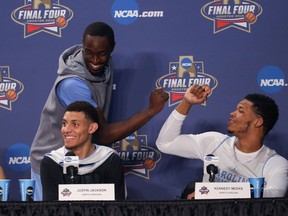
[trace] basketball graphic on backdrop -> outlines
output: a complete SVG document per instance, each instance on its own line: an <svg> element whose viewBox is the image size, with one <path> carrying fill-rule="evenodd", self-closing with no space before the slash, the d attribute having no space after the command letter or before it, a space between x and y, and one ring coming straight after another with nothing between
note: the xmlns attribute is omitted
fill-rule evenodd
<svg viewBox="0 0 288 216"><path fill-rule="evenodd" d="M247 12L244 17L245 20L250 23L254 23L256 20L256 15L252 12Z"/></svg>
<svg viewBox="0 0 288 216"><path fill-rule="evenodd" d="M58 27L63 28L67 25L67 20L64 18L66 17L60 16L58 17L57 17L55 21Z"/></svg>
<svg viewBox="0 0 288 216"><path fill-rule="evenodd" d="M8 90L6 94L6 98L11 101L13 101L17 98L17 94L14 90L10 89L11 90Z"/></svg>
<svg viewBox="0 0 288 216"><path fill-rule="evenodd" d="M153 160L149 158L145 160L144 163L143 162L145 168L149 170L153 169L155 166L155 164Z"/></svg>

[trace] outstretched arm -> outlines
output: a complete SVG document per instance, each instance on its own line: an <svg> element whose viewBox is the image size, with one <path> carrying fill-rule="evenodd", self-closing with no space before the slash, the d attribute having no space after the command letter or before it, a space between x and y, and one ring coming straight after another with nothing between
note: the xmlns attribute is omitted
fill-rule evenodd
<svg viewBox="0 0 288 216"><path fill-rule="evenodd" d="M173 110L163 125L159 133L156 143L157 147L161 152L187 158L201 158L206 152L206 150L210 144L214 142L214 135L210 136L206 134L200 134L196 135L192 134L185 134L181 133L183 123L190 109L193 104L200 104L204 102L207 98L208 94L210 93L210 89L207 87L202 87L197 85L193 85L187 89L183 99L180 104L176 108L176 110Z"/></svg>
<svg viewBox="0 0 288 216"><path fill-rule="evenodd" d="M150 99L150 103L149 107L126 120L110 124L107 124L102 112L98 108L99 122L99 128L93 137L93 141L94 141L100 144L108 145L119 140L123 139L144 125L153 117L162 110L165 104L169 97L168 93L161 88L157 88L151 92Z"/></svg>

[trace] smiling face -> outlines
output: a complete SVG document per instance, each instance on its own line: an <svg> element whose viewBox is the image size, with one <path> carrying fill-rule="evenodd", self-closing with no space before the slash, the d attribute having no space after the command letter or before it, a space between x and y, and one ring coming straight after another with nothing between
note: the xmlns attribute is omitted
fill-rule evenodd
<svg viewBox="0 0 288 216"><path fill-rule="evenodd" d="M97 130L98 126L98 124L94 122L94 123L89 119L85 116L84 112L74 112L66 111L63 117L61 131L63 138L65 147L70 150L74 151L78 151L82 149L86 149L90 147L91 145L92 134Z"/></svg>
<svg viewBox="0 0 288 216"><path fill-rule="evenodd" d="M113 49L112 45L109 42L108 38L104 36L95 36L87 35L84 40L83 43L83 56L86 66L92 75L96 75L101 72L102 72L106 64L108 63L111 52L112 53Z"/></svg>
<svg viewBox="0 0 288 216"><path fill-rule="evenodd" d="M228 132L233 134L236 136L238 136L252 130L256 122L260 117L256 115L252 108L253 103L245 99L244 99L237 105L237 109L233 112L230 115L230 119L228 123L228 129L227 127Z"/></svg>

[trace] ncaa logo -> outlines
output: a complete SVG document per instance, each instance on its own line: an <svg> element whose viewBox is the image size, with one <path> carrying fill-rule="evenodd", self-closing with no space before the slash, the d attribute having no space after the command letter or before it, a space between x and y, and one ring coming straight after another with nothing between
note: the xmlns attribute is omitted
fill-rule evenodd
<svg viewBox="0 0 288 216"><path fill-rule="evenodd" d="M141 11L139 6L136 0L114 0L114 2L111 8L111 14L114 20L118 23L124 25L128 25L134 23L138 18L142 19L143 18L149 19L150 18L157 18L155 19L162 18L164 15L164 11L160 10L147 10Z"/></svg>
<svg viewBox="0 0 288 216"><path fill-rule="evenodd" d="M191 68L193 64L194 63L190 60L192 59L187 58L183 58L185 59L182 59L181 64L182 67L187 70Z"/></svg>
<svg viewBox="0 0 288 216"><path fill-rule="evenodd" d="M136 1L132 0L115 0L115 1L112 6L111 12L114 19L114 20L120 24L124 25L128 25L136 21L138 17L139 7Z"/></svg>
<svg viewBox="0 0 288 216"><path fill-rule="evenodd" d="M33 191L34 191L32 186L28 186L26 190L27 194L29 195L33 195Z"/></svg>
<svg viewBox="0 0 288 216"><path fill-rule="evenodd" d="M287 86L287 83L285 83L285 75L281 68L280 68L276 66L270 65L263 68L259 71L257 79L257 83L260 88L263 92L270 93L275 93L280 92L283 88L283 87Z"/></svg>
<svg viewBox="0 0 288 216"><path fill-rule="evenodd" d="M25 171L30 168L30 147L27 145L20 143L19 143L12 146L7 150L6 157L6 162L12 170L20 172Z"/></svg>
<svg viewBox="0 0 288 216"><path fill-rule="evenodd" d="M125 139L128 143L132 143L136 138L136 135L134 133L132 134L125 138Z"/></svg>

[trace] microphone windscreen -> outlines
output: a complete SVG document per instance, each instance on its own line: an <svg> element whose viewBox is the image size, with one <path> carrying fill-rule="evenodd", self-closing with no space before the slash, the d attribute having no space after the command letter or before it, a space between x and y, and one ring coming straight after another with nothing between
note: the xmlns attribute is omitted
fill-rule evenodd
<svg viewBox="0 0 288 216"><path fill-rule="evenodd" d="M70 151L69 151L64 155L67 156L76 156L74 152Z"/></svg>
<svg viewBox="0 0 288 216"><path fill-rule="evenodd" d="M79 157L75 155L76 154L71 151L70 151L66 153L63 159L63 173L66 174L67 174L67 170L69 167L73 167L78 168L79 166Z"/></svg>

